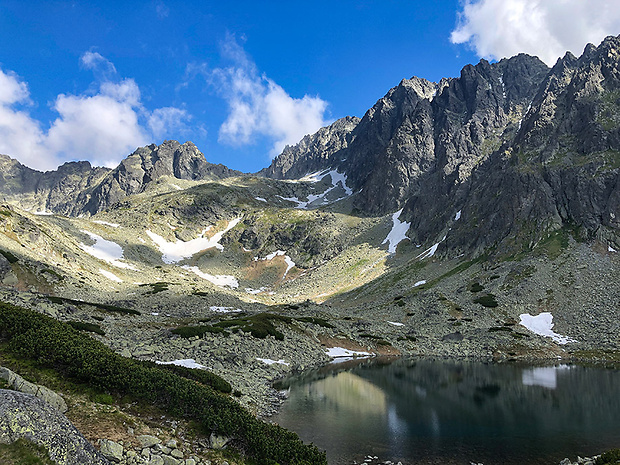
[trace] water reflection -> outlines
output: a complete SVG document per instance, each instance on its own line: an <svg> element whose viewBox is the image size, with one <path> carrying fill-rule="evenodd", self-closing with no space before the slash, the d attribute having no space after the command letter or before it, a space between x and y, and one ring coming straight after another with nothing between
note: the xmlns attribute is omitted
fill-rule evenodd
<svg viewBox="0 0 620 465"><path fill-rule="evenodd" d="M483 462L487 465L499 463L558 463L565 456L587 455L620 445L620 399L618 395L619 371L561 365L544 367L424 360L399 360L394 362L363 362L343 367L330 367L286 382L284 387L290 387L290 396L275 421L299 433L304 440L313 442L328 451L328 460L333 464L359 462L366 455L376 455L383 459L408 463L458 463Z"/></svg>

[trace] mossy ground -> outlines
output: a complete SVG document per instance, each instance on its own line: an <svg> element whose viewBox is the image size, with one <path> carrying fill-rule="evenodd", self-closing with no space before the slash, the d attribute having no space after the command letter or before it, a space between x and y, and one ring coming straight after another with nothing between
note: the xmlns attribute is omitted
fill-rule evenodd
<svg viewBox="0 0 620 465"><path fill-rule="evenodd" d="M50 459L48 452L44 448L24 439L20 439L11 444L0 444L0 463L4 465L53 465L56 463Z"/></svg>

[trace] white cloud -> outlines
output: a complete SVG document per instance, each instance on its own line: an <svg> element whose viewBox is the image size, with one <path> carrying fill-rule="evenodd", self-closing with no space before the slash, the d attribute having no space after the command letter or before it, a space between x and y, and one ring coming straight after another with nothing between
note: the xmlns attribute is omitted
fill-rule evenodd
<svg viewBox="0 0 620 465"><path fill-rule="evenodd" d="M219 130L219 141L235 145L243 145L250 144L255 136L267 136L273 140L272 157L278 155L286 145L297 143L304 135L312 133L331 122L325 118L327 103L317 96L313 97L306 95L301 98L293 98L279 85L264 75L260 75L255 65L245 52L231 36L223 45L223 55L235 64L227 68L217 68L210 73L211 84L215 86L229 105L229 115Z"/></svg>
<svg viewBox="0 0 620 465"><path fill-rule="evenodd" d="M52 124L47 135L46 146L49 151L70 158L85 158L91 160L94 164L112 167L116 166L120 158L130 153L139 146L149 144L149 137L139 123L140 95L138 87L133 80L127 79L117 84L111 83L103 83L98 94L92 96L58 95L54 107L60 116Z"/></svg>
<svg viewBox="0 0 620 465"><path fill-rule="evenodd" d="M111 62L97 52L88 51L83 54L80 58L80 62L83 67L97 72L101 73L104 77L109 78L117 73L116 69L112 62Z"/></svg>
<svg viewBox="0 0 620 465"><path fill-rule="evenodd" d="M537 56L550 66L568 50L579 57L587 43L599 44L606 35L617 35L620 31L620 9L616 0L466 0L459 15L459 23L451 35L451 41L457 44L468 43L479 56L491 59L509 57L522 52Z"/></svg>
<svg viewBox="0 0 620 465"><path fill-rule="evenodd" d="M171 130L178 130L184 133L187 129L187 124L191 118L191 117L186 110L173 107L165 107L154 110L148 118L148 125L151 132L156 138L163 138L167 132Z"/></svg>
<svg viewBox="0 0 620 465"><path fill-rule="evenodd" d="M153 138L163 138L170 130L184 130L190 117L185 110L172 107L159 108L149 112L141 102L140 89L133 79L111 81L107 78L116 72L114 65L98 53L86 51L79 60L83 67L94 70L103 80L95 92L77 95L59 94L51 105L58 116L46 129L26 111L31 102L27 84L13 72L0 70L0 152L17 159L24 164L38 170L51 170L67 160L88 160L95 165L113 167L122 159L138 147L152 142Z"/></svg>

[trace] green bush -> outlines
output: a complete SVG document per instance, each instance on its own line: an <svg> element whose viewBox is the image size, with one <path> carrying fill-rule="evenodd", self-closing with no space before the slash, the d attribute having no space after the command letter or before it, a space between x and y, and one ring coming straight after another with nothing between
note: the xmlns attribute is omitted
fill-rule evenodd
<svg viewBox="0 0 620 465"><path fill-rule="evenodd" d="M215 327L210 325L200 325L198 326L185 326L176 328L171 330L172 333L180 336L187 339L195 336L202 337L207 333L221 333L225 335L231 334L223 328L219 327Z"/></svg>
<svg viewBox="0 0 620 465"><path fill-rule="evenodd" d="M159 364L156 366L172 372L181 377L195 381L207 386L209 386L218 391L227 394L232 393L232 387L229 382L212 372L201 369L194 369L171 364Z"/></svg>
<svg viewBox="0 0 620 465"><path fill-rule="evenodd" d="M71 321L67 323L74 328L78 330L90 332L98 334L103 336L105 333L99 325L95 324L76 321Z"/></svg>
<svg viewBox="0 0 620 465"><path fill-rule="evenodd" d="M156 366L152 363L122 357L101 343L74 329L69 325L29 310L0 302L0 338L9 353L34 361L43 367L54 369L62 376L75 382L83 383L114 396L127 397L145 406L155 405L171 415L196 422L206 435L213 433L233 438L235 446L257 464L304 465L327 464L325 455L312 445L304 445L296 434L277 426L260 421L228 396L218 392L211 387L175 374L172 369Z"/></svg>
<svg viewBox="0 0 620 465"><path fill-rule="evenodd" d="M141 313L137 310L120 307L114 305L106 304L95 303L84 301L61 297L55 296L48 296L47 298L53 303L60 304L64 304L66 303L79 306L84 305L92 306L96 308L100 311L110 313L117 313L133 315L140 315Z"/></svg>
<svg viewBox="0 0 620 465"><path fill-rule="evenodd" d="M0 250L0 254L4 256L7 260L8 262L12 264L18 262L19 260L14 254L8 251L2 250Z"/></svg>
<svg viewBox="0 0 620 465"><path fill-rule="evenodd" d="M229 328L233 330L241 330L245 332L251 333L253 337L260 338L265 338L269 335L280 341L284 340L284 334L277 330L274 323L285 323L290 324L293 318L271 313L261 313L250 316L236 318L215 323L213 326L219 328Z"/></svg>
<svg viewBox="0 0 620 465"><path fill-rule="evenodd" d="M475 282L471 284L469 290L473 293L481 292L484 288L480 283L476 282Z"/></svg>
<svg viewBox="0 0 620 465"><path fill-rule="evenodd" d="M489 293L489 294L474 299L474 303L477 303L490 308L497 307L498 305L495 295Z"/></svg>
<svg viewBox="0 0 620 465"><path fill-rule="evenodd" d="M334 326L326 320L322 318L316 317L301 317L295 319L298 321L315 324L326 328L334 328Z"/></svg>
<svg viewBox="0 0 620 465"><path fill-rule="evenodd" d="M611 465L620 464L620 449L613 449L604 453L596 459L595 465Z"/></svg>

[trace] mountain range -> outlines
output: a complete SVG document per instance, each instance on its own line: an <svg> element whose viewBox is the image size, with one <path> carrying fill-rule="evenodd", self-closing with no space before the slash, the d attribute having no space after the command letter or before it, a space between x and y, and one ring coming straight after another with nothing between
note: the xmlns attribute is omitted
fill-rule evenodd
<svg viewBox="0 0 620 465"><path fill-rule="evenodd" d="M550 69L538 58L522 54L492 63L485 60L463 68L459 77L433 82L420 78L403 79L361 117L345 117L289 146L261 172L248 174L210 163L192 142L167 141L139 148L113 169L94 167L87 162L71 162L43 174L0 154L0 300L36 310L84 330L124 357L163 362L197 363L228 380L238 394L240 403L264 416L282 399L270 384L275 378L327 361L336 354L420 355L506 359L620 360L620 44L620 35L586 47L580 58L568 53Z"/></svg>

